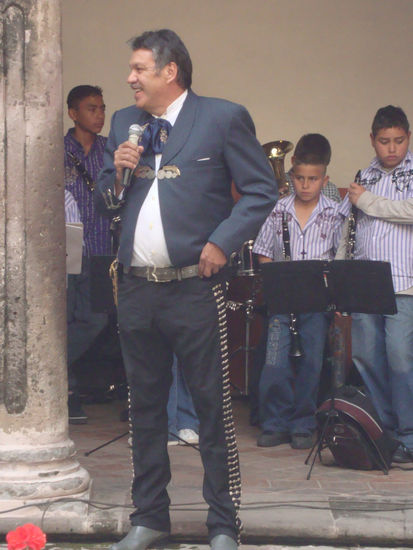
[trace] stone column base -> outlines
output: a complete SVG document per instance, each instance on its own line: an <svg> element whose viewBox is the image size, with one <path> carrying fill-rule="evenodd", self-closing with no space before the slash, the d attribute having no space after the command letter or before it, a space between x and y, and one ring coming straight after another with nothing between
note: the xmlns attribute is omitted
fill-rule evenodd
<svg viewBox="0 0 413 550"><path fill-rule="evenodd" d="M43 446L36 446L32 444L28 446L0 446L0 507L4 509L3 503L8 507L9 501L34 500L43 500L75 496L87 493L90 483L90 477L87 471L81 467L75 457L75 448L73 443L69 438L64 441Z"/></svg>

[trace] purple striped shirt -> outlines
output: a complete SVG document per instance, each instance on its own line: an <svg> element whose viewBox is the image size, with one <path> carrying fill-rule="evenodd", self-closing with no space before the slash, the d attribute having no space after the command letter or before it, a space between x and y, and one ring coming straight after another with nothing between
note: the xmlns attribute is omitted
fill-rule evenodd
<svg viewBox="0 0 413 550"><path fill-rule="evenodd" d="M84 225L84 253L86 256L103 255L107 255L111 254L110 220L95 211L93 192L90 190L67 153L70 152L81 162L95 182L99 172L103 164L103 154L107 138L98 135L87 156L86 157L82 146L74 137L72 128L67 133L64 139L64 143L65 155L64 159L65 167L65 187L73 196L76 201L80 212L81 220Z"/></svg>
<svg viewBox="0 0 413 550"><path fill-rule="evenodd" d="M328 198L321 194L318 202L304 228L302 230L296 216L294 202L295 194L291 194L277 202L275 207L263 225L254 244L253 252L268 257L275 261L280 261L284 259L283 246L282 223L283 212L287 213L288 225L290 236L291 260L333 259L340 237L344 217L340 212L340 204Z"/></svg>
<svg viewBox="0 0 413 550"><path fill-rule="evenodd" d="M413 224L400 224L388 221L368 215L359 209L357 215L357 225L354 258L360 260L364 259L391 262L392 275L395 292L400 292L413 286ZM367 168L361 172L361 185L375 195L382 196L394 201L413 199L413 154L409 151L403 161L389 173L384 170L376 157ZM347 195L343 202L349 211L350 205Z"/></svg>

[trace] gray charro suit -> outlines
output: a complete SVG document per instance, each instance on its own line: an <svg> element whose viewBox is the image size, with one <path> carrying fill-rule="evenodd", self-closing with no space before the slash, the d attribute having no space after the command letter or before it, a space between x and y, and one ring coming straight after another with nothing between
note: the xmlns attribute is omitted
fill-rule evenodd
<svg viewBox="0 0 413 550"><path fill-rule="evenodd" d="M132 425L134 476L132 495L137 510L130 516L132 524L169 532L170 525L166 487L171 478L167 450L167 421L166 406L171 379L172 356L175 351L185 375L200 422L200 448L205 471L203 494L209 505L207 524L210 538L223 533L237 540L240 524L237 514L240 501L240 484L237 450L232 418L229 383L223 272L210 278L197 277L165 283L154 283L128 273L119 281L118 312L121 344L130 391L130 416ZM180 169L179 177L159 180L159 198L162 220L169 256L174 267L197 265L203 247L209 241L219 246L228 257L248 239L254 238L274 205L277 193L273 172L255 136L253 121L244 107L224 100L199 97L190 90L163 150L161 166L172 165ZM114 114L98 185L97 202L103 206L103 196L114 189L115 172L112 153L127 139L129 126L134 123L144 124L151 116L136 107L129 107ZM153 180L133 177L123 208L119 260L126 267L130 266L136 225L140 209ZM142 155L139 165L155 168L153 155ZM242 196L235 206L231 195L232 179Z"/></svg>
<svg viewBox="0 0 413 550"><path fill-rule="evenodd" d="M179 267L198 263L201 251L207 240L217 244L228 256L240 248L243 242L256 236L259 229L274 205L277 192L273 174L260 145L255 138L253 122L245 108L225 100L201 97L190 91L167 142L162 156L161 167L172 164L179 168L181 175L174 179L163 179L159 186L159 198L166 241L172 265ZM113 152L120 143L127 140L129 126L133 123L144 124L151 116L146 112L132 106L114 114L104 159L104 166L99 179L99 189L102 193L109 188L113 189L114 179ZM131 261L134 233L139 210L153 180L134 178L122 216L122 231L119 254L119 261L128 267ZM238 190L244 196L234 207L231 195L231 179L235 182ZM140 164L154 168L154 155L141 157Z"/></svg>

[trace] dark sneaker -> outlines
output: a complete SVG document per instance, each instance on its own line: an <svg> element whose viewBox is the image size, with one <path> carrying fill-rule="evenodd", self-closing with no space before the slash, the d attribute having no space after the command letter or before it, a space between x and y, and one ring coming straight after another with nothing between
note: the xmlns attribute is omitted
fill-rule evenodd
<svg viewBox="0 0 413 550"><path fill-rule="evenodd" d="M413 462L413 452L403 445L401 445L396 451L393 456L392 462L399 463L406 463Z"/></svg>
<svg viewBox="0 0 413 550"><path fill-rule="evenodd" d="M264 447L271 447L276 446L287 443L291 442L291 437L289 433L283 432L279 432L263 431L260 435L257 440L257 446Z"/></svg>
<svg viewBox="0 0 413 550"><path fill-rule="evenodd" d="M84 411L81 405L81 401L79 396L76 392L68 395L69 424L86 424L88 420L87 416Z"/></svg>
<svg viewBox="0 0 413 550"><path fill-rule="evenodd" d="M311 449L314 443L314 434L312 433L296 433L292 435L291 446L294 449Z"/></svg>

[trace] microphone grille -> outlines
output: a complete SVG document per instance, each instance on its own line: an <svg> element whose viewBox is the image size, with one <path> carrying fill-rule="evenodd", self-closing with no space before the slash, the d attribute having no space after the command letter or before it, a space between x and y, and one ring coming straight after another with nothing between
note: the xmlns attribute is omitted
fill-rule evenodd
<svg viewBox="0 0 413 550"><path fill-rule="evenodd" d="M139 137L143 134L144 130L144 128L138 124L132 124L129 128L128 135L129 133L129 137L133 135Z"/></svg>

